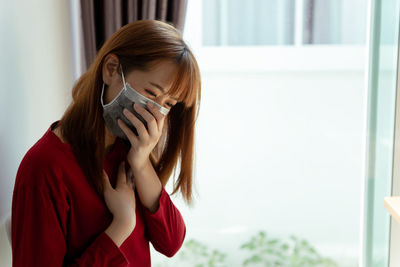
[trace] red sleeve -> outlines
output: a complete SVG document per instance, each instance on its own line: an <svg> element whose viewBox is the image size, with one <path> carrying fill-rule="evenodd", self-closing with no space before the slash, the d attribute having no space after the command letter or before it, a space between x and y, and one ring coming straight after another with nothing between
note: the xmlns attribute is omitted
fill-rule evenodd
<svg viewBox="0 0 400 267"><path fill-rule="evenodd" d="M68 265L63 261L66 253L66 245L68 205L59 199L44 186L28 186L24 185L15 187L13 195L12 206L12 263L13 267L32 266L48 267L63 266L126 266L127 262L119 248L105 232L101 233L82 254L80 257L75 259Z"/></svg>
<svg viewBox="0 0 400 267"><path fill-rule="evenodd" d="M161 195L160 196L158 209L152 214L147 208L143 206L144 219L146 223L146 230L150 241L155 249L166 256L171 257L181 248L186 234L186 227L182 217L179 211L174 205L164 187L162 187Z"/></svg>

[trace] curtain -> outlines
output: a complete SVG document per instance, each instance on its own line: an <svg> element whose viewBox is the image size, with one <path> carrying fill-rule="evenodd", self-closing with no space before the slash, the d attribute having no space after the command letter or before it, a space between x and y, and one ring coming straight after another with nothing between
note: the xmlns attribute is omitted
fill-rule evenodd
<svg viewBox="0 0 400 267"><path fill-rule="evenodd" d="M313 38L314 28L314 15L315 5L314 0L306 0L305 3L304 20L305 18L304 29L304 38L303 43L306 44L313 44L314 42Z"/></svg>
<svg viewBox="0 0 400 267"><path fill-rule="evenodd" d="M81 12L83 41L82 50L82 66L84 72L93 61L97 52L103 44L113 33L126 24L143 19L154 19L164 21L171 23L178 29L183 32L184 23L187 4L187 0L80 0Z"/></svg>

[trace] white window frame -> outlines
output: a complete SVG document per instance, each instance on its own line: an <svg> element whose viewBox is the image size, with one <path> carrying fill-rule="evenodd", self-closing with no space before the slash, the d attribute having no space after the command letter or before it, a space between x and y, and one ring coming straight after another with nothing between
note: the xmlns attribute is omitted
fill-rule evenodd
<svg viewBox="0 0 400 267"><path fill-rule="evenodd" d="M393 163L392 186L391 196L400 196L400 164L399 166L400 158L400 141L399 137L400 131L400 38L398 44L397 72L396 91L396 104L395 127L395 132L394 134L395 138L394 142ZM400 223L396 221L393 217L391 217L390 224L390 230L389 253L389 267L395 267L400 266L400 254L397 252L400 251Z"/></svg>

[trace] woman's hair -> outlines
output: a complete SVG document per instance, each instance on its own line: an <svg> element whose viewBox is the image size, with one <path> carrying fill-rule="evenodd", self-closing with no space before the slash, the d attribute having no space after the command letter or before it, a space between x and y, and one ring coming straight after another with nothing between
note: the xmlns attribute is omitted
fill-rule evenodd
<svg viewBox="0 0 400 267"><path fill-rule="evenodd" d="M102 174L105 151L105 123L100 98L103 83L102 72L105 56L111 53L117 55L123 68L125 75L134 69L145 71L161 60L170 60L176 62L178 70L177 74L168 93L172 96L178 96L178 102L170 110L164 122L165 128L156 148L160 153L157 157L151 154L149 158L164 187L180 161L180 174L174 185L173 195L179 188L185 201L190 204L192 200L192 186L194 155L194 131L199 109L201 94L201 83L199 67L193 54L183 40L179 31L172 26L164 22L153 20L141 20L126 25L113 34L104 44L98 52L94 61L86 72L78 79L72 90L73 101L65 112L59 123L61 134L70 145L71 149L88 180L99 194L103 194Z"/></svg>

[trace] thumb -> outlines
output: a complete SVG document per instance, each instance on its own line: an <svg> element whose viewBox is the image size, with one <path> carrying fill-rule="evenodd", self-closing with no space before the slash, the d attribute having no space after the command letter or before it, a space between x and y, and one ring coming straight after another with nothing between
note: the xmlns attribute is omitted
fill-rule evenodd
<svg viewBox="0 0 400 267"><path fill-rule="evenodd" d="M109 178L105 170L103 168L103 180L104 190L106 190L113 189L110 183Z"/></svg>

